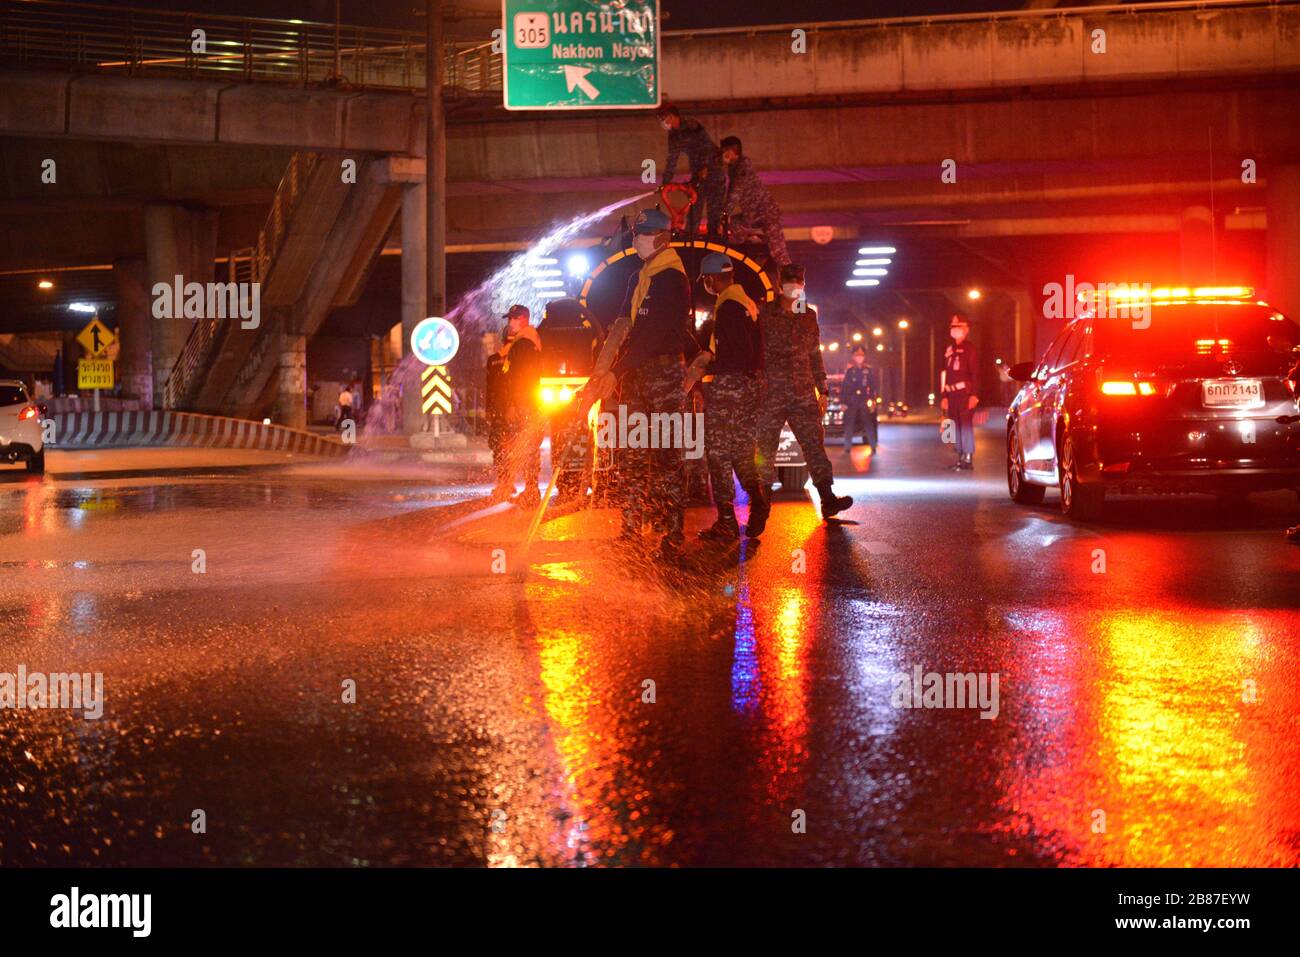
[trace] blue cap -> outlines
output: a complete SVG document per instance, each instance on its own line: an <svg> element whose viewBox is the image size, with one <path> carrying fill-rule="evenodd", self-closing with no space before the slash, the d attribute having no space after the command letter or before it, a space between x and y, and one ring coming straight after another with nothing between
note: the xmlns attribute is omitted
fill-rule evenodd
<svg viewBox="0 0 1300 957"><path fill-rule="evenodd" d="M720 253L709 253L701 260L701 275L720 275L734 270L732 259L728 255Z"/></svg>
<svg viewBox="0 0 1300 957"><path fill-rule="evenodd" d="M635 223L633 230L635 234L651 234L670 230L671 221L667 215L660 210L651 208L642 211Z"/></svg>

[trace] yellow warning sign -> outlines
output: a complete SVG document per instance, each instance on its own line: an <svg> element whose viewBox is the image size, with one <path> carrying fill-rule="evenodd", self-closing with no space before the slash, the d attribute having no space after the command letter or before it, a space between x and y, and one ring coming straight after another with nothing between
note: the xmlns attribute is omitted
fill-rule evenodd
<svg viewBox="0 0 1300 957"><path fill-rule="evenodd" d="M117 340L113 332L96 317L87 324L77 336L77 340L91 357L103 357L111 345Z"/></svg>
<svg viewBox="0 0 1300 957"><path fill-rule="evenodd" d="M446 366L426 366L421 372L421 411L425 414L431 413L435 415L450 414L452 410L450 378Z"/></svg>
<svg viewBox="0 0 1300 957"><path fill-rule="evenodd" d="M114 385L114 372L112 360L100 358L83 358L78 361L78 390L99 389L112 389Z"/></svg>

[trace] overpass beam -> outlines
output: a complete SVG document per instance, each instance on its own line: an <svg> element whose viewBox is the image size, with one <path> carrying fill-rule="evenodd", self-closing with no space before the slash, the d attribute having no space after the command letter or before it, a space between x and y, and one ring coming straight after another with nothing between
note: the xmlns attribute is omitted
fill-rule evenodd
<svg viewBox="0 0 1300 957"><path fill-rule="evenodd" d="M151 409L153 405L152 323L151 300L146 282L147 271L144 259L134 258L114 261L113 267L120 346L118 357L122 396L139 401L141 409Z"/></svg>
<svg viewBox="0 0 1300 957"><path fill-rule="evenodd" d="M401 314L403 362L399 364L398 378L403 387L402 408L402 428L406 434L422 431L424 420L420 407L419 360L412 355L410 345L411 335L416 325L426 317L427 274L428 264L426 241L426 183L420 182L403 186L401 212Z"/></svg>
<svg viewBox="0 0 1300 957"><path fill-rule="evenodd" d="M180 275L182 283L196 282L205 284L213 281L218 217L216 210L194 209L176 205L150 205L145 207L147 278L150 292L157 282L172 286ZM166 383L193 327L192 319L153 319L152 340L153 404L160 409Z"/></svg>
<svg viewBox="0 0 1300 957"><path fill-rule="evenodd" d="M1300 322L1300 164L1283 165L1268 175L1266 251L1266 277L1268 302L1292 318Z"/></svg>

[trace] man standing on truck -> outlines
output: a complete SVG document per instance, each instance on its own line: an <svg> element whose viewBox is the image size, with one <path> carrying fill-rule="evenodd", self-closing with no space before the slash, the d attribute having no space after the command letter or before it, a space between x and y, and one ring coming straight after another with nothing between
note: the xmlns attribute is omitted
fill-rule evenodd
<svg viewBox="0 0 1300 957"><path fill-rule="evenodd" d="M733 471L749 497L751 506L745 535L755 539L763 532L770 509L768 489L760 482L757 469L756 414L761 391L762 347L758 322L758 308L735 280L732 258L722 253L710 253L702 260L701 271L705 291L716 296L712 332L707 349L710 359L705 380L705 431L710 482L718 518L711 527L699 533L701 539L731 543L739 538L739 527L734 510Z"/></svg>
<svg viewBox="0 0 1300 957"><path fill-rule="evenodd" d="M766 305L760 313L760 332L763 344L766 391L759 413L759 472L769 489L775 476L775 458L783 426L788 422L801 447L820 498L822 518L827 519L851 507L853 498L834 494L832 468L824 447L824 431L822 422L827 400L827 380L820 349L820 336L815 309L807 305L804 290L804 267L792 263L780 269L781 293L775 302Z"/></svg>
<svg viewBox="0 0 1300 957"><path fill-rule="evenodd" d="M758 177L749 158L743 154L742 142L738 137L728 136L721 141L722 158L727 169L728 179L725 207L731 231L741 240L752 235L760 237L766 246L772 261L782 266L789 264L790 259L782 227L780 208L766 186Z"/></svg>
<svg viewBox="0 0 1300 957"><path fill-rule="evenodd" d="M691 185L697 190L698 198L688 212L687 226L688 238L696 239L703 208L708 207L708 236L720 237L722 213L725 201L727 179L721 152L702 125L694 118L682 118L676 106L664 105L657 111L661 124L668 135L668 153L662 176L662 184L670 183L674 178L679 157L684 153L688 161Z"/></svg>

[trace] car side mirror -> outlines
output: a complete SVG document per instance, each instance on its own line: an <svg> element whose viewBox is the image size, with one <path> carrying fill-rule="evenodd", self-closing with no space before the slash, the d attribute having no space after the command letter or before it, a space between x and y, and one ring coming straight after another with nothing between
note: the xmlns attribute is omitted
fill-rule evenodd
<svg viewBox="0 0 1300 957"><path fill-rule="evenodd" d="M1021 362L1011 365L1007 370L1007 375L1011 380L1023 383L1032 380L1035 367L1035 363L1031 362Z"/></svg>

